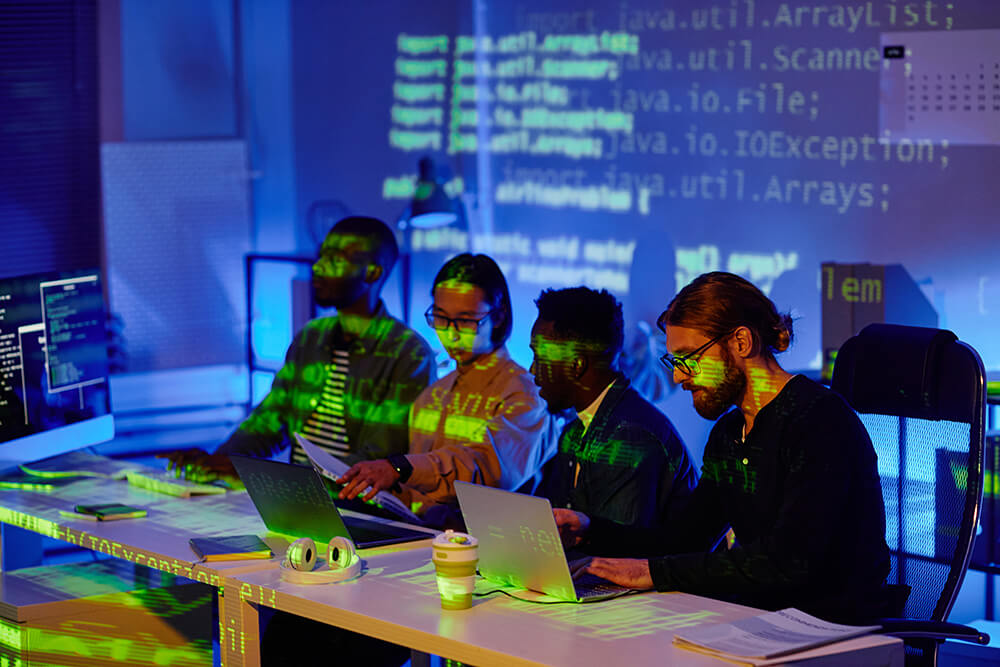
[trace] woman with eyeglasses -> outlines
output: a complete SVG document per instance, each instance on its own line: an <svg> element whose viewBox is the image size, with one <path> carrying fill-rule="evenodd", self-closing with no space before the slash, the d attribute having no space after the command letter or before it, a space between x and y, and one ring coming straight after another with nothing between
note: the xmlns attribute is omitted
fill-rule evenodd
<svg viewBox="0 0 1000 667"><path fill-rule="evenodd" d="M379 490L392 489L431 524L444 525L450 517L455 502L454 481L467 481L512 490L536 487L542 464L553 454L555 442L551 418L529 372L511 359L504 345L512 330L512 311L508 285L498 265L487 255L463 253L446 262L432 282L432 303L424 315L449 355L458 367L423 391L410 409L410 454L355 464L339 481L344 484L340 498L354 498L370 487L362 499L369 500Z"/></svg>

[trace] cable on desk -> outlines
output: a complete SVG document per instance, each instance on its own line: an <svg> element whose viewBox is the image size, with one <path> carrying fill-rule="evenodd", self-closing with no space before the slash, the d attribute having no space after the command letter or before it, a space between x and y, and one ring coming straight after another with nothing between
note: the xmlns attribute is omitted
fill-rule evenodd
<svg viewBox="0 0 1000 667"><path fill-rule="evenodd" d="M480 593L473 592L473 597L485 597L497 593L501 593L511 598L516 600L533 604L547 605L562 604L579 604L582 602L575 600L555 600L551 601L531 600L515 596L503 589L497 589ZM622 594L607 598L609 600L641 593L649 591L631 590Z"/></svg>
<svg viewBox="0 0 1000 667"><path fill-rule="evenodd" d="M479 593L473 593L473 597L485 597L497 593L501 593L513 599L524 602L535 604L549 605L556 604L576 604L576 601L560 600L548 601L530 600L518 597L502 589L495 589L495 590Z"/></svg>

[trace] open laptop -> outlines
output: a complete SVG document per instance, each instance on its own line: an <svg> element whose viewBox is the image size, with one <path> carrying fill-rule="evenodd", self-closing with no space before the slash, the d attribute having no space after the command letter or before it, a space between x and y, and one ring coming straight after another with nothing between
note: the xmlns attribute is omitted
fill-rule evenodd
<svg viewBox="0 0 1000 667"><path fill-rule="evenodd" d="M408 529L376 521L341 515L329 493L323 480L314 468L232 454L231 460L252 501L269 531L295 537L311 537L319 544L325 544L334 536L350 537L359 549L431 538L435 533Z"/></svg>
<svg viewBox="0 0 1000 667"><path fill-rule="evenodd" d="M479 572L485 579L504 585L514 585L543 593L560 600L582 602L597 601L626 594L632 591L592 575L585 575L576 581L572 578L549 500L458 481L455 488L467 528L479 541Z"/></svg>

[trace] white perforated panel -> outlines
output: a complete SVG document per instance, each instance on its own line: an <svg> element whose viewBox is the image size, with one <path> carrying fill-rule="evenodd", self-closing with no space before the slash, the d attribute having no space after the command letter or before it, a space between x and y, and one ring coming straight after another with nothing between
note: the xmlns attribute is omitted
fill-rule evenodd
<svg viewBox="0 0 1000 667"><path fill-rule="evenodd" d="M105 226L111 309L124 319L129 372L135 372L215 364L241 363L244 359L246 321L243 258L250 246L251 220L246 172L247 155L244 141L216 141L154 142L103 144L102 155Z"/></svg>

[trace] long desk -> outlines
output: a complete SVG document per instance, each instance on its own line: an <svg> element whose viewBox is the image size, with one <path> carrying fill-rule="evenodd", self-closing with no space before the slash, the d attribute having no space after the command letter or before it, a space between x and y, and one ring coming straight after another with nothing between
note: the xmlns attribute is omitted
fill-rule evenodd
<svg viewBox="0 0 1000 667"><path fill-rule="evenodd" d="M227 631L221 620L230 615L226 607L234 598L221 595L224 577L238 573L278 568L277 559L198 563L188 543L189 538L241 534L262 535L280 558L288 542L280 538L266 537L267 530L245 491L188 498L178 498L131 486L127 482L102 479L84 479L46 493L16 490L0 490L0 523L12 525L120 559L206 584L215 588L219 594L220 641L225 641ZM103 522L64 517L60 512L79 504L116 502L146 508L149 516L143 518ZM31 617L22 615L11 620L30 621ZM429 539L411 544L429 546ZM226 652L221 659L226 664Z"/></svg>
<svg viewBox="0 0 1000 667"><path fill-rule="evenodd" d="M241 534L266 534L266 529L245 492L187 498L178 498L131 486L127 482L102 479L84 479L46 493L15 490L0 490L0 521L97 552L218 587L224 574L273 566L271 561L242 561L198 563L188 543L190 537ZM101 522L64 517L59 510L71 510L76 504L116 502L146 508L149 516L143 518Z"/></svg>
<svg viewBox="0 0 1000 667"><path fill-rule="evenodd" d="M511 599L499 593L476 599L472 610L442 611L428 547L400 551L365 554L365 574L353 581L333 584L297 585L282 582L279 569L226 574L224 581L226 637L223 648L227 665L259 666L258 608L266 606L480 667L530 665L584 666L685 664L717 667L726 663L674 647L674 631L699 624L731 621L761 613L755 609L680 593L634 595L598 603L542 605ZM871 634L797 656L797 664L903 665L902 640Z"/></svg>
<svg viewBox="0 0 1000 667"><path fill-rule="evenodd" d="M499 594L476 600L473 610L441 611L428 541L362 551L367 566L362 577L351 582L305 586L283 583L275 560L198 563L187 542L189 537L253 533L263 535L266 530L245 492L181 499L129 486L123 482L94 479L79 481L50 493L0 490L0 521L109 555L214 586L222 594L218 600L223 665L259 665L259 606L267 606L474 665L617 665L625 655L631 665L662 664L720 665L717 661L672 646L673 631L701 623L729 621L759 613L754 609L684 594L646 594L586 605L539 605L513 600ZM903 650L900 640L870 635L816 651L812 663L902 665ZM150 514L144 519L98 522L63 517L58 511L86 502L119 502L148 508Z"/></svg>

